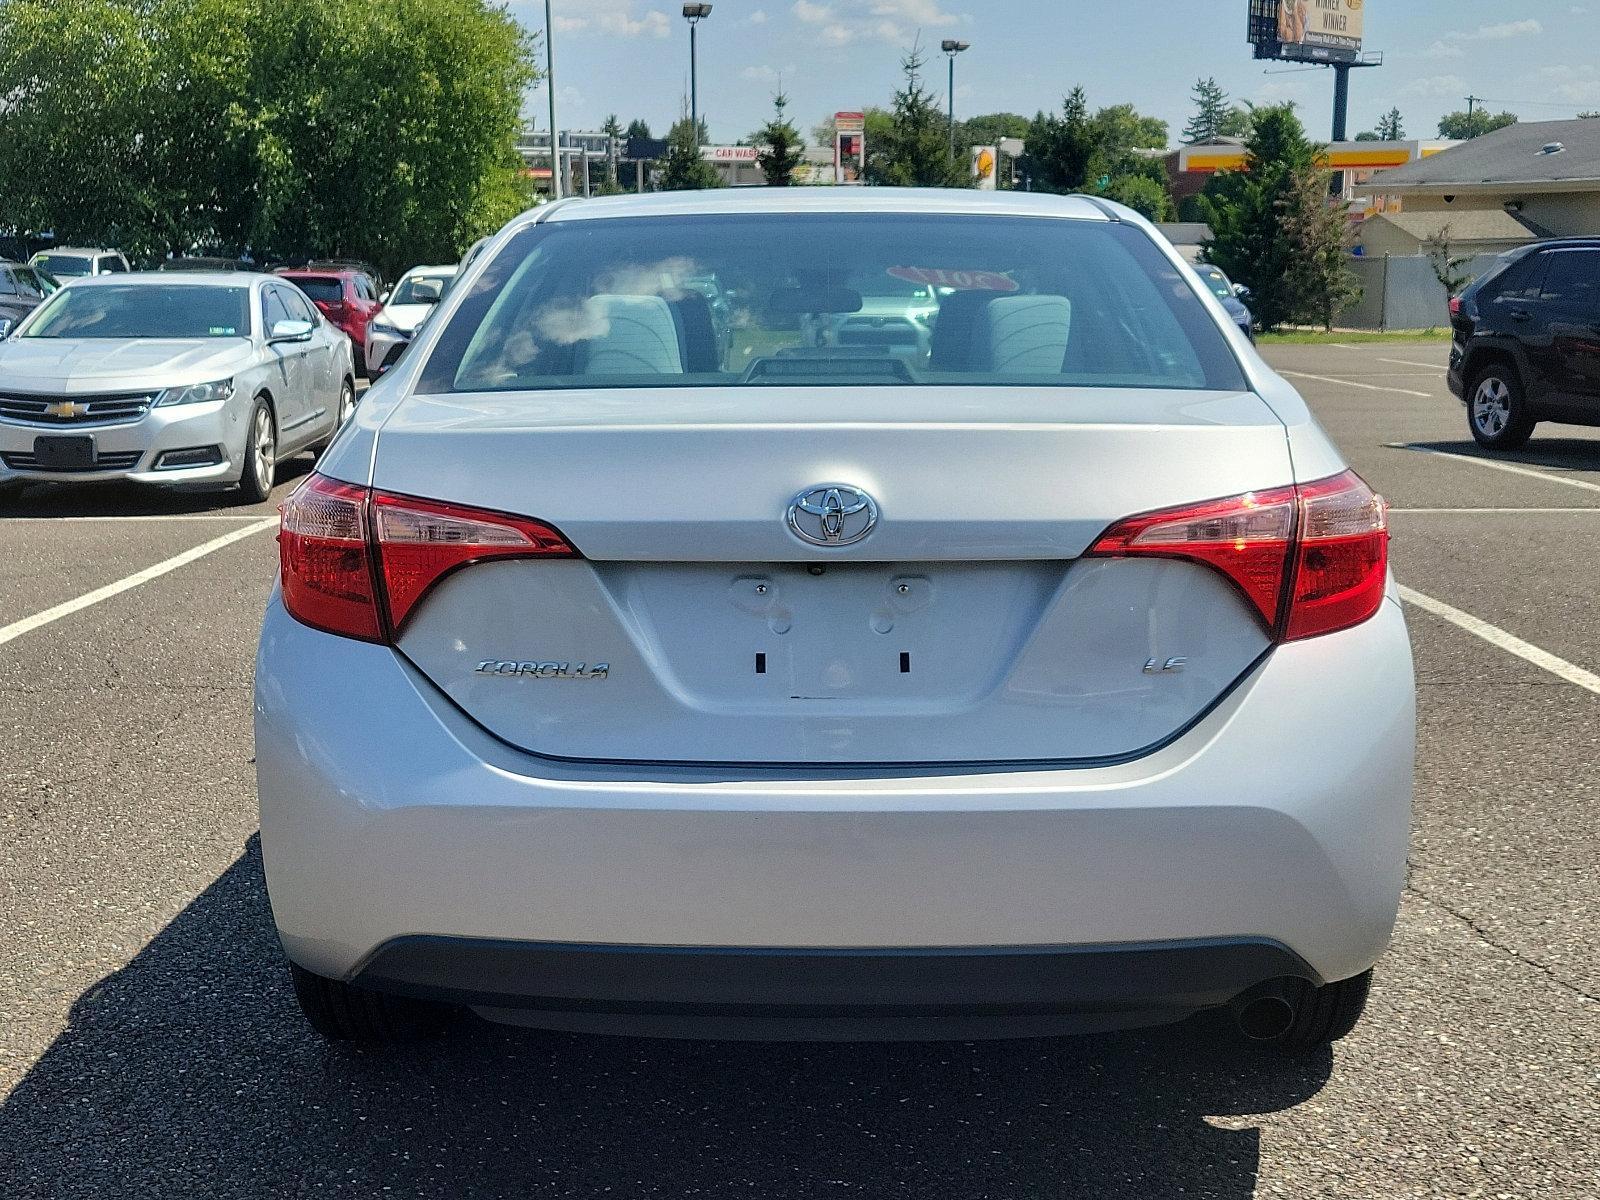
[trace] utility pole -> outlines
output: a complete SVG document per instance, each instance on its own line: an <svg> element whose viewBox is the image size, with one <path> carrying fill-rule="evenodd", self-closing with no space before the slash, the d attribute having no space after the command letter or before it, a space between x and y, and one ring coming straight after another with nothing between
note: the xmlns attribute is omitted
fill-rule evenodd
<svg viewBox="0 0 1600 1200"><path fill-rule="evenodd" d="M562 195L556 91L553 58L553 23L551 13L552 0L545 0L547 67L546 79L550 126L551 173L551 200L559 200Z"/></svg>
<svg viewBox="0 0 1600 1200"><path fill-rule="evenodd" d="M1482 98L1471 95L1465 98L1468 106L1467 114L1470 122L1474 114L1476 104L1483 103Z"/></svg>

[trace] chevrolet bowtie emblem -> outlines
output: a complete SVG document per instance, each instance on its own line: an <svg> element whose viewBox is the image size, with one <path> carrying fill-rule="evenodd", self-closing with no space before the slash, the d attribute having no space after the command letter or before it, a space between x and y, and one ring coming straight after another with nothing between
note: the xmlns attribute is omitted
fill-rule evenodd
<svg viewBox="0 0 1600 1200"><path fill-rule="evenodd" d="M88 406L71 400L50 403L45 410L47 415L53 418L70 420L88 415Z"/></svg>

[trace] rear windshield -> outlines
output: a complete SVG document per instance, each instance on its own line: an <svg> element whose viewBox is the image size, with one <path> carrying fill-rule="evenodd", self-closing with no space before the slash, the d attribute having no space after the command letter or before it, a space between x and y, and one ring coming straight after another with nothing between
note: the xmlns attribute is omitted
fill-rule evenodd
<svg viewBox="0 0 1600 1200"><path fill-rule="evenodd" d="M428 304L437 303L448 289L452 276L448 275L411 275L403 279L396 289L389 303L395 305Z"/></svg>
<svg viewBox="0 0 1600 1200"><path fill-rule="evenodd" d="M162 285L149 283L100 286L82 284L60 290L40 308L20 336L27 338L68 339L132 339L143 338L195 339L249 336L248 287Z"/></svg>
<svg viewBox="0 0 1600 1200"><path fill-rule="evenodd" d="M93 260L90 256L51 254L39 254L31 260L32 265L41 268L57 278L85 276L91 273Z"/></svg>
<svg viewBox="0 0 1600 1200"><path fill-rule="evenodd" d="M341 302L343 298L343 283L339 278L326 277L288 276L288 280L315 302L334 304Z"/></svg>
<svg viewBox="0 0 1600 1200"><path fill-rule="evenodd" d="M1114 222L1028 217L923 216L902 214L762 214L557 222L525 229L501 250L452 317L423 372L422 391L437 392L777 385L815 386L932 385L1242 389L1244 380L1224 336L1185 279L1139 228Z"/></svg>

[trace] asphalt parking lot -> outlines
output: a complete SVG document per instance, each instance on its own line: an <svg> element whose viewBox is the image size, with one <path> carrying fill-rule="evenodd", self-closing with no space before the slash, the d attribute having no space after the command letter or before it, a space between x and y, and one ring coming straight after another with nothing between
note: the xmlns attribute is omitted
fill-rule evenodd
<svg viewBox="0 0 1600 1200"><path fill-rule="evenodd" d="M1600 1187L1600 711L1600 435L1545 426L1523 454L1481 458L1443 381L1443 344L1270 348L1355 465L1394 505L1394 568L1408 592L1420 687L1420 745L1411 876L1396 941L1380 967L1368 1019L1331 1053L1290 1062L1240 1047L1214 1019L1111 1037L999 1043L846 1046L671 1042L544 1035L469 1023L440 1043L393 1054L324 1047L300 1022L280 962L261 883L251 762L250 689L255 632L274 568L270 505L238 510L209 499L70 489L26 494L0 526L0 1197L450 1196L979 1197L1595 1197ZM280 494L310 466L297 459Z"/></svg>

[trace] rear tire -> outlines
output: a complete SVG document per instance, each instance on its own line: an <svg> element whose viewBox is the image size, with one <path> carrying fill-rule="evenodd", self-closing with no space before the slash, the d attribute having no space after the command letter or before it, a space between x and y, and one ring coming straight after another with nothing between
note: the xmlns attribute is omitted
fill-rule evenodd
<svg viewBox="0 0 1600 1200"><path fill-rule="evenodd" d="M245 451L245 460L237 497L241 504L256 504L265 501L270 495L275 480L277 442L275 420L270 406L264 398L257 398L251 415Z"/></svg>
<svg viewBox="0 0 1600 1200"><path fill-rule="evenodd" d="M1496 359L1474 373L1467 391L1467 411L1470 429L1475 440L1486 449L1511 450L1525 446L1537 422L1528 414L1523 385L1515 368L1505 361Z"/></svg>
<svg viewBox="0 0 1600 1200"><path fill-rule="evenodd" d="M1289 997L1296 1012L1288 1030L1268 1043L1286 1052L1303 1052L1330 1045L1348 1035L1359 1022L1365 1010L1374 973L1370 969L1358 976L1318 987L1302 980Z"/></svg>
<svg viewBox="0 0 1600 1200"><path fill-rule="evenodd" d="M289 967L297 1001L306 1020L323 1039L375 1046L399 1045L436 1036L447 1028L459 1011L450 1006L371 990L321 976L290 962Z"/></svg>

